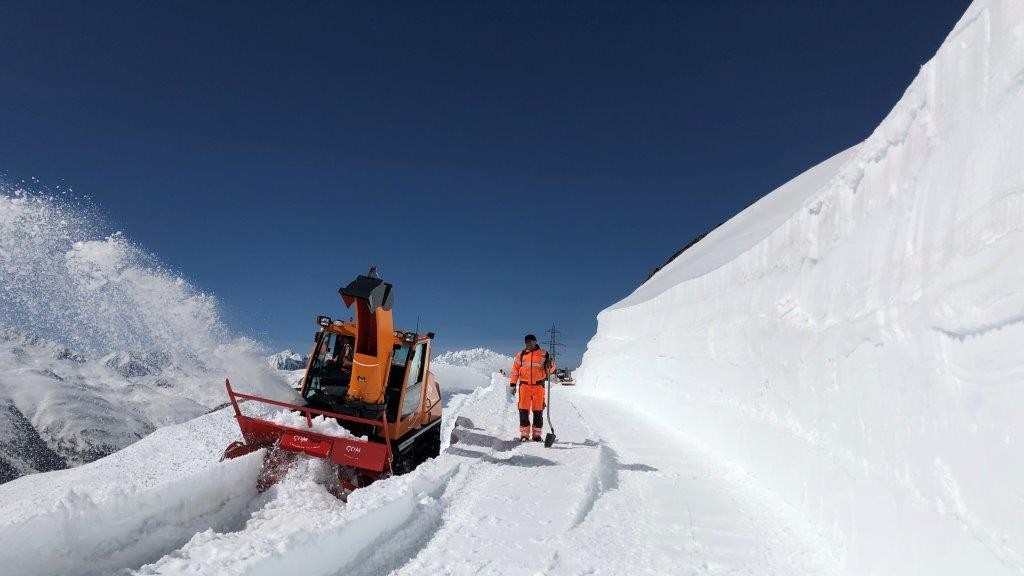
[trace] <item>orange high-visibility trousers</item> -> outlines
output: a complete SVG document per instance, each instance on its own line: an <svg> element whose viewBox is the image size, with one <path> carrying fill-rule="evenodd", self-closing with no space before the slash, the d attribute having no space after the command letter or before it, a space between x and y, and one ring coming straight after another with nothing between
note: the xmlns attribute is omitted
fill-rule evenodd
<svg viewBox="0 0 1024 576"><path fill-rule="evenodd" d="M542 433L543 423L543 410L545 406L545 393L544 380L531 384L521 382L519 388L519 398L520 434L521 438L528 438L539 439ZM531 412L533 417L532 428L530 421Z"/></svg>
<svg viewBox="0 0 1024 576"><path fill-rule="evenodd" d="M519 388L519 397L518 408L521 410L527 410L535 412L544 410L545 404L545 381L540 381L530 384L525 382L521 382Z"/></svg>

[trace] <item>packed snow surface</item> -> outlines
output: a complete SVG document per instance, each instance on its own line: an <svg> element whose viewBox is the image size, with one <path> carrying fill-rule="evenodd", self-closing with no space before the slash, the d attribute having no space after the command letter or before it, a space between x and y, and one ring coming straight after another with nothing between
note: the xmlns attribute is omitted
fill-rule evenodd
<svg viewBox="0 0 1024 576"><path fill-rule="evenodd" d="M560 387L552 391L551 405L559 440L548 450L539 443L519 443L516 405L501 375L482 376L473 392L452 397L445 409L444 452L407 475L386 479L352 493L346 503L332 497L320 482L329 472L320 461L300 460L286 478L261 495L254 489L263 451L234 460L218 461L224 447L239 436L230 408L182 424L166 427L120 452L78 468L28 476L0 486L0 564L10 576L73 574L284 574L324 575L423 574L606 574L753 573L769 575L836 574L834 559L803 517L732 464L690 442L678 432L637 416L635 410Z"/></svg>
<svg viewBox="0 0 1024 576"><path fill-rule="evenodd" d="M1024 4L1018 0L975 1L883 122L866 141L822 164L762 199L679 257L625 299L602 312L577 378L582 390L619 403L641 407L650 418L677 429L737 463L805 515L839 555L844 572L852 574L1021 574L1024 570L1024 354L1024 75Z"/></svg>

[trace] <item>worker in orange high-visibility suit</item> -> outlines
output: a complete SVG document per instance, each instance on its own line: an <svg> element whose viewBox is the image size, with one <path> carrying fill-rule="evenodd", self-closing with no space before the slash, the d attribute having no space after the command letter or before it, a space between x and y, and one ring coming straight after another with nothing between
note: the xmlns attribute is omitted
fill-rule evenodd
<svg viewBox="0 0 1024 576"><path fill-rule="evenodd" d="M510 386L512 394L515 394L517 382L519 386L519 399L518 404L520 420L520 441L542 441L543 411L545 404L545 382L548 376L553 373L556 367L549 354L538 346L536 337L529 333L525 338L525 348L515 357L510 376ZM533 418L532 434L531 435L530 415L531 411Z"/></svg>

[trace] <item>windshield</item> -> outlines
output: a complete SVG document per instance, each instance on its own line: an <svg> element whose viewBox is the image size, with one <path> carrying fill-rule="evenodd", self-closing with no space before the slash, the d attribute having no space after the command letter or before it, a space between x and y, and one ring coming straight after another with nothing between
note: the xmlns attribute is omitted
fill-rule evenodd
<svg viewBox="0 0 1024 576"><path fill-rule="evenodd" d="M328 332L322 332L319 337L314 358L307 376L308 380L305 397L308 398L317 393L325 393L331 395L343 395L347 393L347 389L351 375L353 344L353 338Z"/></svg>

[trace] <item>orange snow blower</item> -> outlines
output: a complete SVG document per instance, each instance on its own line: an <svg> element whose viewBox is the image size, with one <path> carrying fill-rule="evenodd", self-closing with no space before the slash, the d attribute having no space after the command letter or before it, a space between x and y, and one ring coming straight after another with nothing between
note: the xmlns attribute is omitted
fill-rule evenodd
<svg viewBox="0 0 1024 576"><path fill-rule="evenodd" d="M435 334L394 330L392 316L393 295L392 285L383 281L372 267L368 276L360 276L338 291L346 307L355 307L355 320L349 322L317 316L318 331L300 391L306 405L301 406L236 392L227 380L225 385L244 439L228 446L223 457L233 458L264 448L268 449L256 487L262 492L274 484L300 454L327 461L336 469L338 496L343 497L351 491L389 475L406 473L440 452L441 390L430 371L431 343ZM240 400L277 406L292 412L298 425L280 417L272 421L245 415L240 408ZM313 426L316 417L335 420L347 432L341 436L328 433L323 425Z"/></svg>

